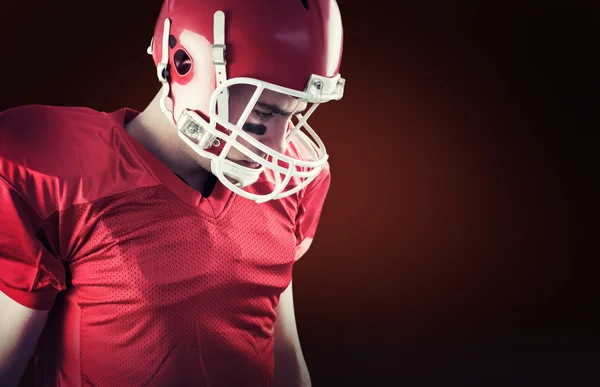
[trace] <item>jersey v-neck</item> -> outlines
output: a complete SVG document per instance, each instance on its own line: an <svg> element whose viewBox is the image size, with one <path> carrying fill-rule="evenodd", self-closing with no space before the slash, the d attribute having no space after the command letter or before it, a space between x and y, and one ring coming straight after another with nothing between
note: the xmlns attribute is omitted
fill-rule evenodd
<svg viewBox="0 0 600 387"><path fill-rule="evenodd" d="M236 195L215 178L214 186L207 197L203 197L202 193L192 188L182 179L166 166L148 150L126 131L125 126L127 123L140 113L128 108L124 108L114 112L109 113L117 125L120 133L133 148L149 170L161 183L181 200L191 206L200 210L205 215L214 219L218 218L229 208L236 196ZM211 183L209 178L208 184Z"/></svg>

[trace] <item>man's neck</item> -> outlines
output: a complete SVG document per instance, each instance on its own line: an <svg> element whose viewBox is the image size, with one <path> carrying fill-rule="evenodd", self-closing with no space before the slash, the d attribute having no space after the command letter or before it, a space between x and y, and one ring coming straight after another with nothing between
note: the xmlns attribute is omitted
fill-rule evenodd
<svg viewBox="0 0 600 387"><path fill-rule="evenodd" d="M158 95L145 110L125 125L126 131L168 168L182 179L191 187L200 192L205 192L207 183L210 183L208 168L208 160L202 160L193 150L179 138L173 125L160 109ZM201 161L205 161L206 167L201 165Z"/></svg>

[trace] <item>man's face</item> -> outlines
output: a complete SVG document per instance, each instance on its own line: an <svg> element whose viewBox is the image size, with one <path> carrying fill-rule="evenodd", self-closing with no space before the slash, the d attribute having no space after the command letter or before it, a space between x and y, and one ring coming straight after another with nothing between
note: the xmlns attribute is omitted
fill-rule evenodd
<svg viewBox="0 0 600 387"><path fill-rule="evenodd" d="M242 128L246 132L266 146L280 153L284 153L287 145L285 140L291 119L294 115L306 109L307 104L287 95L268 90L264 90L251 112ZM256 88L250 85L235 85L229 88L229 122L236 124L253 95ZM233 146L228 153L227 158L241 165L252 168L261 167ZM246 147L259 155L264 156L262 152L238 136L238 141Z"/></svg>

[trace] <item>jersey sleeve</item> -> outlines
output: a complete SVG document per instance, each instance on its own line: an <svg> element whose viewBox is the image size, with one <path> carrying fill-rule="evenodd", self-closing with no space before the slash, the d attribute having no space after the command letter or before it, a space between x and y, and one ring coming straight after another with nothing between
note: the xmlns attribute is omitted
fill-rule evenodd
<svg viewBox="0 0 600 387"><path fill-rule="evenodd" d="M42 227L43 220L22 195L0 175L0 290L15 301L31 309L46 310L51 308L58 293L65 288L65 268L61 260L51 252L52 248L49 243Z"/></svg>
<svg viewBox="0 0 600 387"><path fill-rule="evenodd" d="M296 250L295 259L296 261L302 257L309 248L315 236L322 209L330 186L330 175L329 168L327 165L321 172L319 176L307 187L300 201L296 222L295 234L296 238Z"/></svg>

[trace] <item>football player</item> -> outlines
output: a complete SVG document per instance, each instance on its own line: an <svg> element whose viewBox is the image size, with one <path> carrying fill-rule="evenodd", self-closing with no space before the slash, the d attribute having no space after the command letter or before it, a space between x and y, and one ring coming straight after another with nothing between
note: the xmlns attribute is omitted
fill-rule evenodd
<svg viewBox="0 0 600 387"><path fill-rule="evenodd" d="M16 386L29 360L33 355L37 386L309 386L310 379L301 350L294 315L292 288L292 267L311 245L330 182L327 151L308 120L319 104L342 98L345 80L339 74L342 49L342 22L336 0L165 0L149 48L162 88L142 113L125 108L111 113L86 108L27 105L0 112L0 386Z"/></svg>

